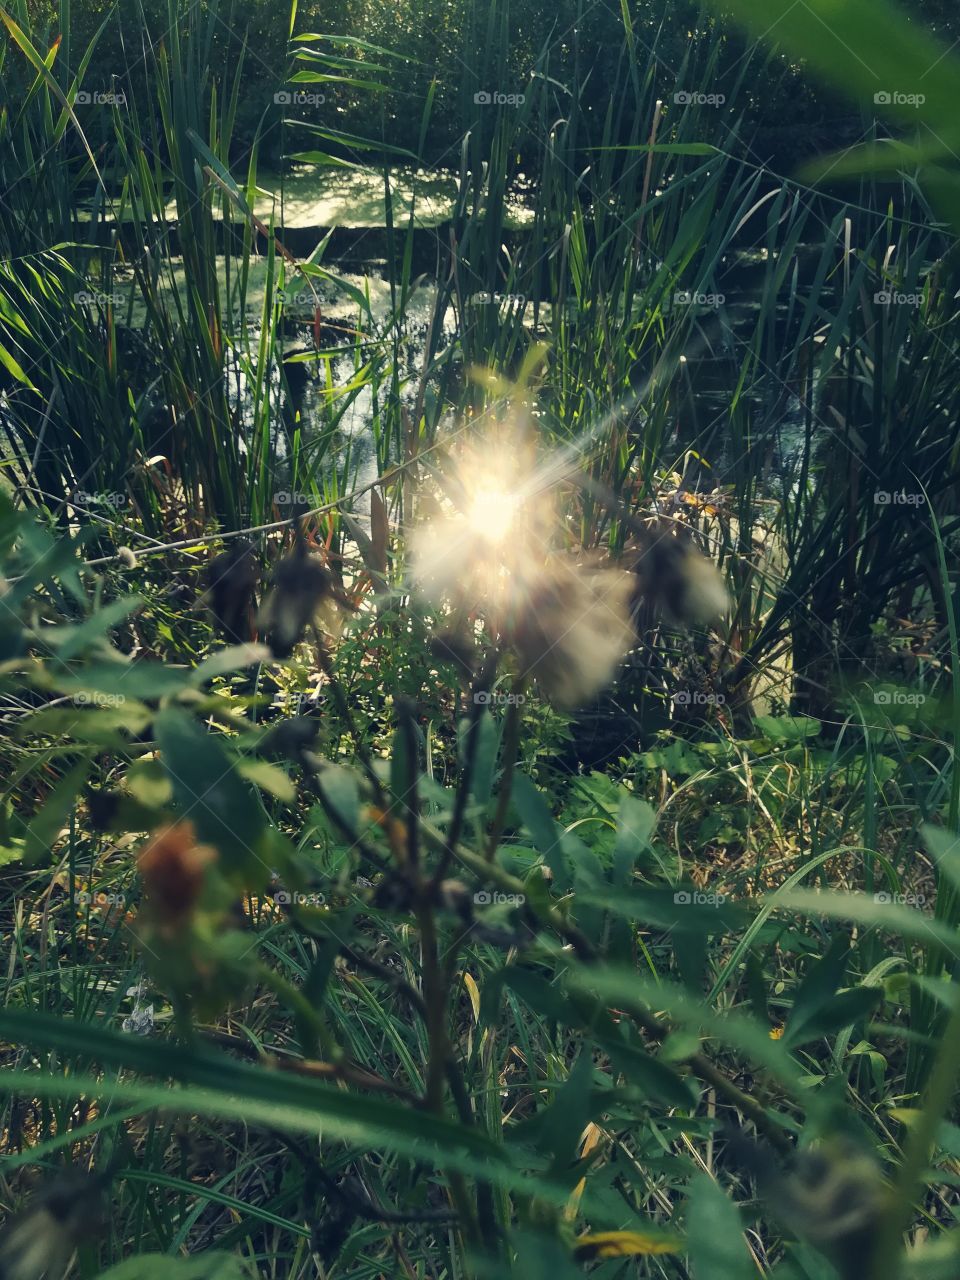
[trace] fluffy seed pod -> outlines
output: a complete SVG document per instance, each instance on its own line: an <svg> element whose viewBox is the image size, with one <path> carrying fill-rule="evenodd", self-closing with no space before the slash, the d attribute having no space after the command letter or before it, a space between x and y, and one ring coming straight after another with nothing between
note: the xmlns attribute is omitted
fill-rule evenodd
<svg viewBox="0 0 960 1280"><path fill-rule="evenodd" d="M770 1148L736 1133L728 1141L728 1157L753 1175L761 1195L773 1215L796 1236L817 1248L831 1260L844 1280L857 1280L871 1271L870 1259L878 1238L882 1218L887 1209L886 1188L878 1165L873 1156L843 1134L794 1153L784 1169Z"/></svg>
<svg viewBox="0 0 960 1280"><path fill-rule="evenodd" d="M203 598L225 640L230 644L242 644L251 641L254 635L255 594L259 578L260 567L253 544L248 539L237 539L209 563L206 576L206 590Z"/></svg>
<svg viewBox="0 0 960 1280"><path fill-rule="evenodd" d="M647 607L663 615L676 625L706 625L727 613L730 602L726 587L715 565L696 550L687 536L670 533L653 534L645 546L633 549L625 563L635 576L633 604L635 612Z"/></svg>
<svg viewBox="0 0 960 1280"><path fill-rule="evenodd" d="M303 638L309 626L320 618L334 604L353 610L353 605L338 586L319 554L310 551L298 525L294 549L277 564L259 615L259 624L275 657L287 659Z"/></svg>
<svg viewBox="0 0 960 1280"><path fill-rule="evenodd" d="M138 868L143 880L148 907L159 923L176 926L193 911L202 891L206 870L217 858L217 851L211 846L197 844L194 824L188 820L182 820L157 831L138 856Z"/></svg>
<svg viewBox="0 0 960 1280"><path fill-rule="evenodd" d="M75 1169L61 1174L33 1196L23 1211L9 1221L0 1237L0 1277L5 1280L64 1280L78 1244L96 1234L102 1223L103 1208L102 1197L105 1178Z"/></svg>
<svg viewBox="0 0 960 1280"><path fill-rule="evenodd" d="M536 580L525 584L506 630L525 671L533 674L548 697L566 710L583 705L614 679L618 667L636 640L630 614L630 600L634 582L631 575L620 570L594 569L576 564L556 556L544 565Z"/></svg>

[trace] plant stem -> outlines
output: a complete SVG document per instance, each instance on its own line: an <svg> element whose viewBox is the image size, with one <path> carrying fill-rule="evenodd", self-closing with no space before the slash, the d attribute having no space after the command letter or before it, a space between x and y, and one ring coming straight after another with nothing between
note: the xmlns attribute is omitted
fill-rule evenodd
<svg viewBox="0 0 960 1280"><path fill-rule="evenodd" d="M903 1161L892 1190L890 1207L882 1222L872 1280L894 1280L900 1274L902 1259L902 1238L911 1220L915 1195L930 1156L942 1118L950 1103L960 1065L960 999L955 993L953 1007L947 1021L926 1090L923 1108L916 1122L909 1130Z"/></svg>
<svg viewBox="0 0 960 1280"><path fill-rule="evenodd" d="M490 828L487 858L492 863L495 858L506 821L512 792L513 778L519 753L523 698L526 682L524 677L520 675L515 682L513 688L514 701L509 704L504 734L503 769L495 814Z"/></svg>

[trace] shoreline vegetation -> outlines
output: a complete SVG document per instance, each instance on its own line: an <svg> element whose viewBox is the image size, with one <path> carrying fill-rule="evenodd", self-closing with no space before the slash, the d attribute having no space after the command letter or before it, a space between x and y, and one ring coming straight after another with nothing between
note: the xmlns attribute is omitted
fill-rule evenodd
<svg viewBox="0 0 960 1280"><path fill-rule="evenodd" d="M941 0L581 4L234 0L2 0L0 24L0 1272L1 1280L502 1280L953 1280L960 1272L957 1192L960 910L960 592L960 218L957 17Z"/></svg>

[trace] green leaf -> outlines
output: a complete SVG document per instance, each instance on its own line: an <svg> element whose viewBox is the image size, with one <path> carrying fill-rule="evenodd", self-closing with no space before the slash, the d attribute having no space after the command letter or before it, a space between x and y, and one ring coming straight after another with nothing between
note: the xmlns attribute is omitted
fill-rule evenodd
<svg viewBox="0 0 960 1280"><path fill-rule="evenodd" d="M935 941L953 951L957 948L957 932L924 911L883 901L887 895L881 893L871 896L861 893L829 892L801 889L793 889L785 893L779 892L768 896L766 900L776 910L798 911L808 914L856 921L866 926L885 929L928 946Z"/></svg>
<svg viewBox="0 0 960 1280"><path fill-rule="evenodd" d="M904 1265L904 1280L956 1280L960 1266L960 1230L955 1229L945 1232L937 1238L925 1242L919 1247L908 1251Z"/></svg>
<svg viewBox="0 0 960 1280"><path fill-rule="evenodd" d="M147 808L159 809L169 804L173 797L173 787L170 779L159 760L143 759L134 762L128 770L125 779L126 787L134 798Z"/></svg>
<svg viewBox="0 0 960 1280"><path fill-rule="evenodd" d="M818 736L821 729L820 722L814 718L789 716L758 716L755 720L756 726L762 736L772 743L794 743Z"/></svg>
<svg viewBox="0 0 960 1280"><path fill-rule="evenodd" d="M633 872L643 853L650 849L652 835L656 821L655 811L648 802L628 794L623 799L619 810L616 842L614 852L614 866L613 879L615 884L622 886L629 884Z"/></svg>
<svg viewBox="0 0 960 1280"><path fill-rule="evenodd" d="M941 828L926 823L921 830L923 841L934 860L938 870L952 882L955 888L960 889L960 836Z"/></svg>
<svg viewBox="0 0 960 1280"><path fill-rule="evenodd" d="M357 778L353 771L343 766L326 764L318 775L317 780L327 801L350 832L358 833L360 808L359 790Z"/></svg>
<svg viewBox="0 0 960 1280"><path fill-rule="evenodd" d="M254 664L272 661L272 654L267 646L254 643L238 645L228 646L206 659L190 672L185 683L192 687L199 687L215 677L244 669Z"/></svg>
<svg viewBox="0 0 960 1280"><path fill-rule="evenodd" d="M756 1280L757 1269L743 1236L743 1228L736 1207L711 1177L704 1175L695 1179L691 1186L688 1205L687 1250L695 1280Z"/></svg>
<svg viewBox="0 0 960 1280"><path fill-rule="evenodd" d="M203 729L187 714L176 708L168 708L155 717L155 730L164 766L172 781L175 800L180 815L194 823L201 842L214 845L220 852L223 872L243 887L252 889L266 884L271 869L263 859L259 846L267 822L262 805L243 779L219 738Z"/></svg>
<svg viewBox="0 0 960 1280"><path fill-rule="evenodd" d="M252 1274L245 1264L236 1256L220 1252L206 1252L190 1258L172 1257L167 1254L144 1254L125 1260L101 1274L100 1280L168 1280L216 1280L249 1280Z"/></svg>
<svg viewBox="0 0 960 1280"><path fill-rule="evenodd" d="M95 693L144 699L159 698L178 692L187 685L188 669L168 666L158 662L142 660L128 661L119 660L111 662L90 663L73 675L55 677L55 687L65 692L90 694Z"/></svg>
<svg viewBox="0 0 960 1280"><path fill-rule="evenodd" d="M90 771L93 763L85 757L75 765L61 780L44 802L39 812L23 831L24 846L23 857L28 864L36 863L46 854L50 853L53 845L65 826L72 811L78 794Z"/></svg>
<svg viewBox="0 0 960 1280"><path fill-rule="evenodd" d="M556 822L544 797L526 775L516 772L513 779L512 801L529 833L534 845L544 858L554 875L554 887L562 893L569 887L570 877L562 847L562 833Z"/></svg>
<svg viewBox="0 0 960 1280"><path fill-rule="evenodd" d="M37 392L38 390L14 357L4 345L0 342L0 362L13 377L25 385L31 390Z"/></svg>
<svg viewBox="0 0 960 1280"><path fill-rule="evenodd" d="M106 633L138 608L142 599L139 595L128 595L101 607L89 618L77 625L48 627L40 634L44 643L56 649L59 657L64 660L69 660L96 641L104 637Z"/></svg>
<svg viewBox="0 0 960 1280"><path fill-rule="evenodd" d="M80 742L96 744L121 744L125 734L141 732L149 723L152 716L151 710L138 701L124 699L122 706L89 706L54 707L46 708L28 716L18 724L15 736L19 738L29 737L35 739L40 736L69 737ZM78 695L77 702L81 701L84 695Z"/></svg>
<svg viewBox="0 0 960 1280"><path fill-rule="evenodd" d="M293 780L280 768L265 761L246 759L242 759L237 762L237 772L262 790L266 791L285 803L291 803L296 799L297 791Z"/></svg>

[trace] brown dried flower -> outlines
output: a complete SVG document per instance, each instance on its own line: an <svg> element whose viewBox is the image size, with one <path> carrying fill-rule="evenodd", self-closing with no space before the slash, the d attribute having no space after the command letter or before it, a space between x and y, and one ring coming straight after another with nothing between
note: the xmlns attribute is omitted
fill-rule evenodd
<svg viewBox="0 0 960 1280"><path fill-rule="evenodd" d="M217 849L197 843L194 825L187 819L159 829L144 847L138 858L138 865L150 908L161 923L177 924L193 911L201 893L207 868L218 859Z"/></svg>

